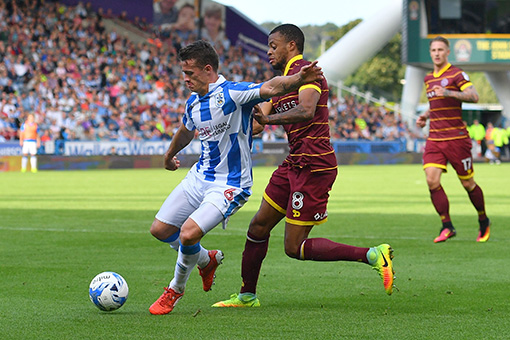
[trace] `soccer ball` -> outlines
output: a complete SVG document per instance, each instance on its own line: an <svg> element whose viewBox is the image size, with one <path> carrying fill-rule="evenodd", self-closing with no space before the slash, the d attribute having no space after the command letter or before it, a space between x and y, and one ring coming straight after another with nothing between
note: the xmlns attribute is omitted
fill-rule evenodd
<svg viewBox="0 0 510 340"><path fill-rule="evenodd" d="M129 290L127 283L122 276L114 272L103 272L94 277L89 286L89 295L90 299L95 306L104 311L112 311L118 309L126 302Z"/></svg>

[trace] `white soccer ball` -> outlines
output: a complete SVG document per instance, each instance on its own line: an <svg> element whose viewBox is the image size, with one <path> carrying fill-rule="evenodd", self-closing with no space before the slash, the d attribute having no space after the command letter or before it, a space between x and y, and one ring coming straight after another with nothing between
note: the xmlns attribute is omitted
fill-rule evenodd
<svg viewBox="0 0 510 340"><path fill-rule="evenodd" d="M110 272L103 272L94 277L89 286L89 296L91 301L100 309L104 311L112 311L121 307L127 300L129 291L127 283L122 276L114 272Z"/></svg>

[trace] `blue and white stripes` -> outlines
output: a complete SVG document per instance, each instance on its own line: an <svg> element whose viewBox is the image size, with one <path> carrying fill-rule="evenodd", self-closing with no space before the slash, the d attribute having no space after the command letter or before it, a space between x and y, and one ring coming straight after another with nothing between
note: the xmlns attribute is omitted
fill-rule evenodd
<svg viewBox="0 0 510 340"><path fill-rule="evenodd" d="M202 143L200 159L193 168L203 180L240 188L248 188L252 186L252 163L251 158L252 136L252 107L265 100L260 97L260 88L262 84L226 81L224 77L220 75L218 81L210 86L210 90L205 96L201 97L194 92L187 101L183 123L189 131L196 130Z"/></svg>

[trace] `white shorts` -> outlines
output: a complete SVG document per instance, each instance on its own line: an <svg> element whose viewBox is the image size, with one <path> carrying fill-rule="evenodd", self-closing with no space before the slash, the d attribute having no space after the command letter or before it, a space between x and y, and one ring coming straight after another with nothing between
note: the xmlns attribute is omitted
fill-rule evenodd
<svg viewBox="0 0 510 340"><path fill-rule="evenodd" d="M36 155L37 153L37 142L35 141L24 141L23 143L22 150L22 154L24 155L28 155L28 154L32 155Z"/></svg>
<svg viewBox="0 0 510 340"><path fill-rule="evenodd" d="M164 223L180 228L185 221L190 217L198 224L204 235L215 227L222 221L225 228L229 218L232 215L247 202L251 194L251 190L232 187L202 180L198 177L192 168L188 173L186 177L170 194L165 201L156 215L156 219Z"/></svg>

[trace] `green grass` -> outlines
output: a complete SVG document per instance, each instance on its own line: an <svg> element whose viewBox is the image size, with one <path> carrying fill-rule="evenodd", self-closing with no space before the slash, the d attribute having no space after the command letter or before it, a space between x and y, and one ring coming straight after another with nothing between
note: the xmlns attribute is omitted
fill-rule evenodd
<svg viewBox="0 0 510 340"><path fill-rule="evenodd" d="M209 306L239 290L241 257L248 223L260 204L261 195L273 168L256 168L254 193L250 201L231 219L227 229L216 228L201 241L206 248L223 250L227 258L217 272L216 284L211 292L203 293L198 271L192 273L184 298L170 315L152 317L147 309L161 293L173 275L176 253L150 235L149 229L155 214L170 191L184 176L187 171L139 170L78 171L26 173L0 173L0 339L353 339L510 339L509 257L510 229L510 164L494 166L475 164L476 179L484 191L488 214L493 222L491 240L485 244L476 244L477 228L476 213L452 169L443 176L443 184L450 200L452 220L457 230L457 238L436 245L432 241L439 231L440 224L429 198L421 165L365 166L340 166L339 176L331 194L328 222L315 228L311 237L328 237L335 241L360 246L373 246L387 241L395 250L394 264L399 291L390 296L385 295L380 277L367 265L347 262L301 262L286 257L283 250L283 224L274 229L259 283L258 294L263 307L256 309L214 309ZM129 299L120 310L109 313L100 311L88 300L88 286L94 275L106 270L116 271L125 277L130 287Z"/></svg>

